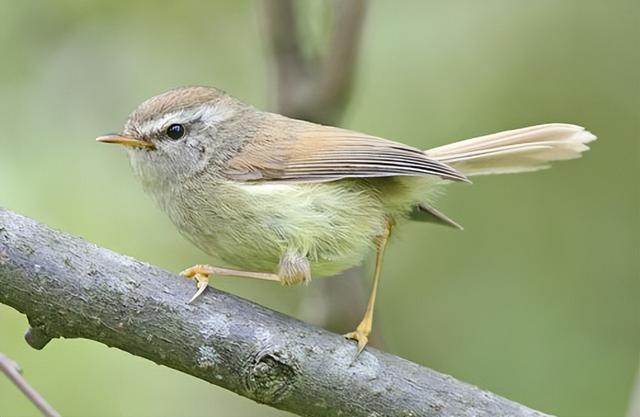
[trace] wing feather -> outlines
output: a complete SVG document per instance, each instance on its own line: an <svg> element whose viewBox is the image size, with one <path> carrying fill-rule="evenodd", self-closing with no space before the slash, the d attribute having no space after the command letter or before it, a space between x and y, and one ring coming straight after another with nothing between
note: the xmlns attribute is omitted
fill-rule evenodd
<svg viewBox="0 0 640 417"><path fill-rule="evenodd" d="M264 123L260 130L260 141L255 137L247 142L238 155L230 159L225 166L224 173L230 178L243 181L279 181L319 182L350 178L433 175L448 180L466 181L466 177L450 166L427 156L423 151L397 142L352 131L295 120L268 113L268 123Z"/></svg>

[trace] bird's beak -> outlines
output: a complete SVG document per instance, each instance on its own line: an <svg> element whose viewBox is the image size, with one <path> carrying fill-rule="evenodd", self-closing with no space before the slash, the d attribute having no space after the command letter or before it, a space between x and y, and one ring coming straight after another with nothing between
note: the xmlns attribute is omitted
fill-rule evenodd
<svg viewBox="0 0 640 417"><path fill-rule="evenodd" d="M104 143L113 143L133 147L141 148L154 149L155 147L151 142L130 137L122 135L114 134L108 134L110 135L101 136L95 139L96 141Z"/></svg>

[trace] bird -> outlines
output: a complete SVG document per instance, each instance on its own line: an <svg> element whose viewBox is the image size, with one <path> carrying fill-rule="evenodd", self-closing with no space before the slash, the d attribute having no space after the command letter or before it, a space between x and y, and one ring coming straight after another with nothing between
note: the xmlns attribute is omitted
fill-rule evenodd
<svg viewBox="0 0 640 417"><path fill-rule="evenodd" d="M459 224L433 206L433 200L448 184L468 181L473 176L533 171L548 168L550 162L578 158L596 137L583 127L564 123L549 123L486 135L424 150L377 136L291 118L258 109L216 88L203 86L177 87L144 101L129 116L121 133L97 137L98 142L120 144L126 147L133 172L145 190L166 214L184 237L225 266L196 265L181 272L183 276L195 280L197 290L189 302L194 302L207 287L211 276L225 275L273 281L286 285L309 283L313 277L330 276L360 264L370 251L375 251L375 266L371 293L362 320L346 337L357 342L357 355L366 347L371 332L374 309L385 249L394 229L411 222L434 222L461 229Z"/></svg>

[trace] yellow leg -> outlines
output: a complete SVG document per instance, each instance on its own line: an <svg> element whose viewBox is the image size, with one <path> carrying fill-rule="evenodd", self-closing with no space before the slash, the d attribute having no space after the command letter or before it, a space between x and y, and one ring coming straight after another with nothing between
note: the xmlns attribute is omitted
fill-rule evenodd
<svg viewBox="0 0 640 417"><path fill-rule="evenodd" d="M376 244L376 259L373 283L373 286L367 306L363 319L357 327L356 330L345 335L346 338L353 339L358 342L358 354L362 351L368 342L368 337L371 332L374 307L376 298L377 290L381 273L384 253L386 245L392 230L392 224L388 223L384 233L378 237Z"/></svg>
<svg viewBox="0 0 640 417"><path fill-rule="evenodd" d="M281 280L279 275L271 273L253 272L217 267L206 265L196 265L181 272L180 275L196 280L197 291L188 303L193 302L198 296L202 294L207 287L209 282L209 276L214 274L231 276L246 277L280 282Z"/></svg>

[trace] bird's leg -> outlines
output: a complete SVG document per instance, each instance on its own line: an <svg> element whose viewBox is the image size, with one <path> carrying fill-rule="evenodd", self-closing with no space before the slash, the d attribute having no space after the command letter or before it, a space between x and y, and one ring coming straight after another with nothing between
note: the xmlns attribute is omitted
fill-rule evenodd
<svg viewBox="0 0 640 417"><path fill-rule="evenodd" d="M311 280L311 269L309 261L306 256L301 255L296 251L287 251L280 258L278 269L278 274L281 284L287 286L294 285L302 283L309 284Z"/></svg>
<svg viewBox="0 0 640 417"><path fill-rule="evenodd" d="M386 245L392 230L392 223L388 222L382 235L378 236L376 243L376 259L373 283L373 286L367 306L363 319L357 327L355 331L345 334L345 337L351 339L356 340L358 344L357 355L362 351L368 342L368 337L371 332L374 307L376 298L377 290L381 273L383 257Z"/></svg>
<svg viewBox="0 0 640 417"><path fill-rule="evenodd" d="M180 275L190 278L195 280L198 290L188 303L192 303L206 288L209 282L209 276L216 274L220 275L244 277L280 282L281 280L279 275L272 273L255 272L232 269L219 267L215 267L207 265L196 265L181 272Z"/></svg>

